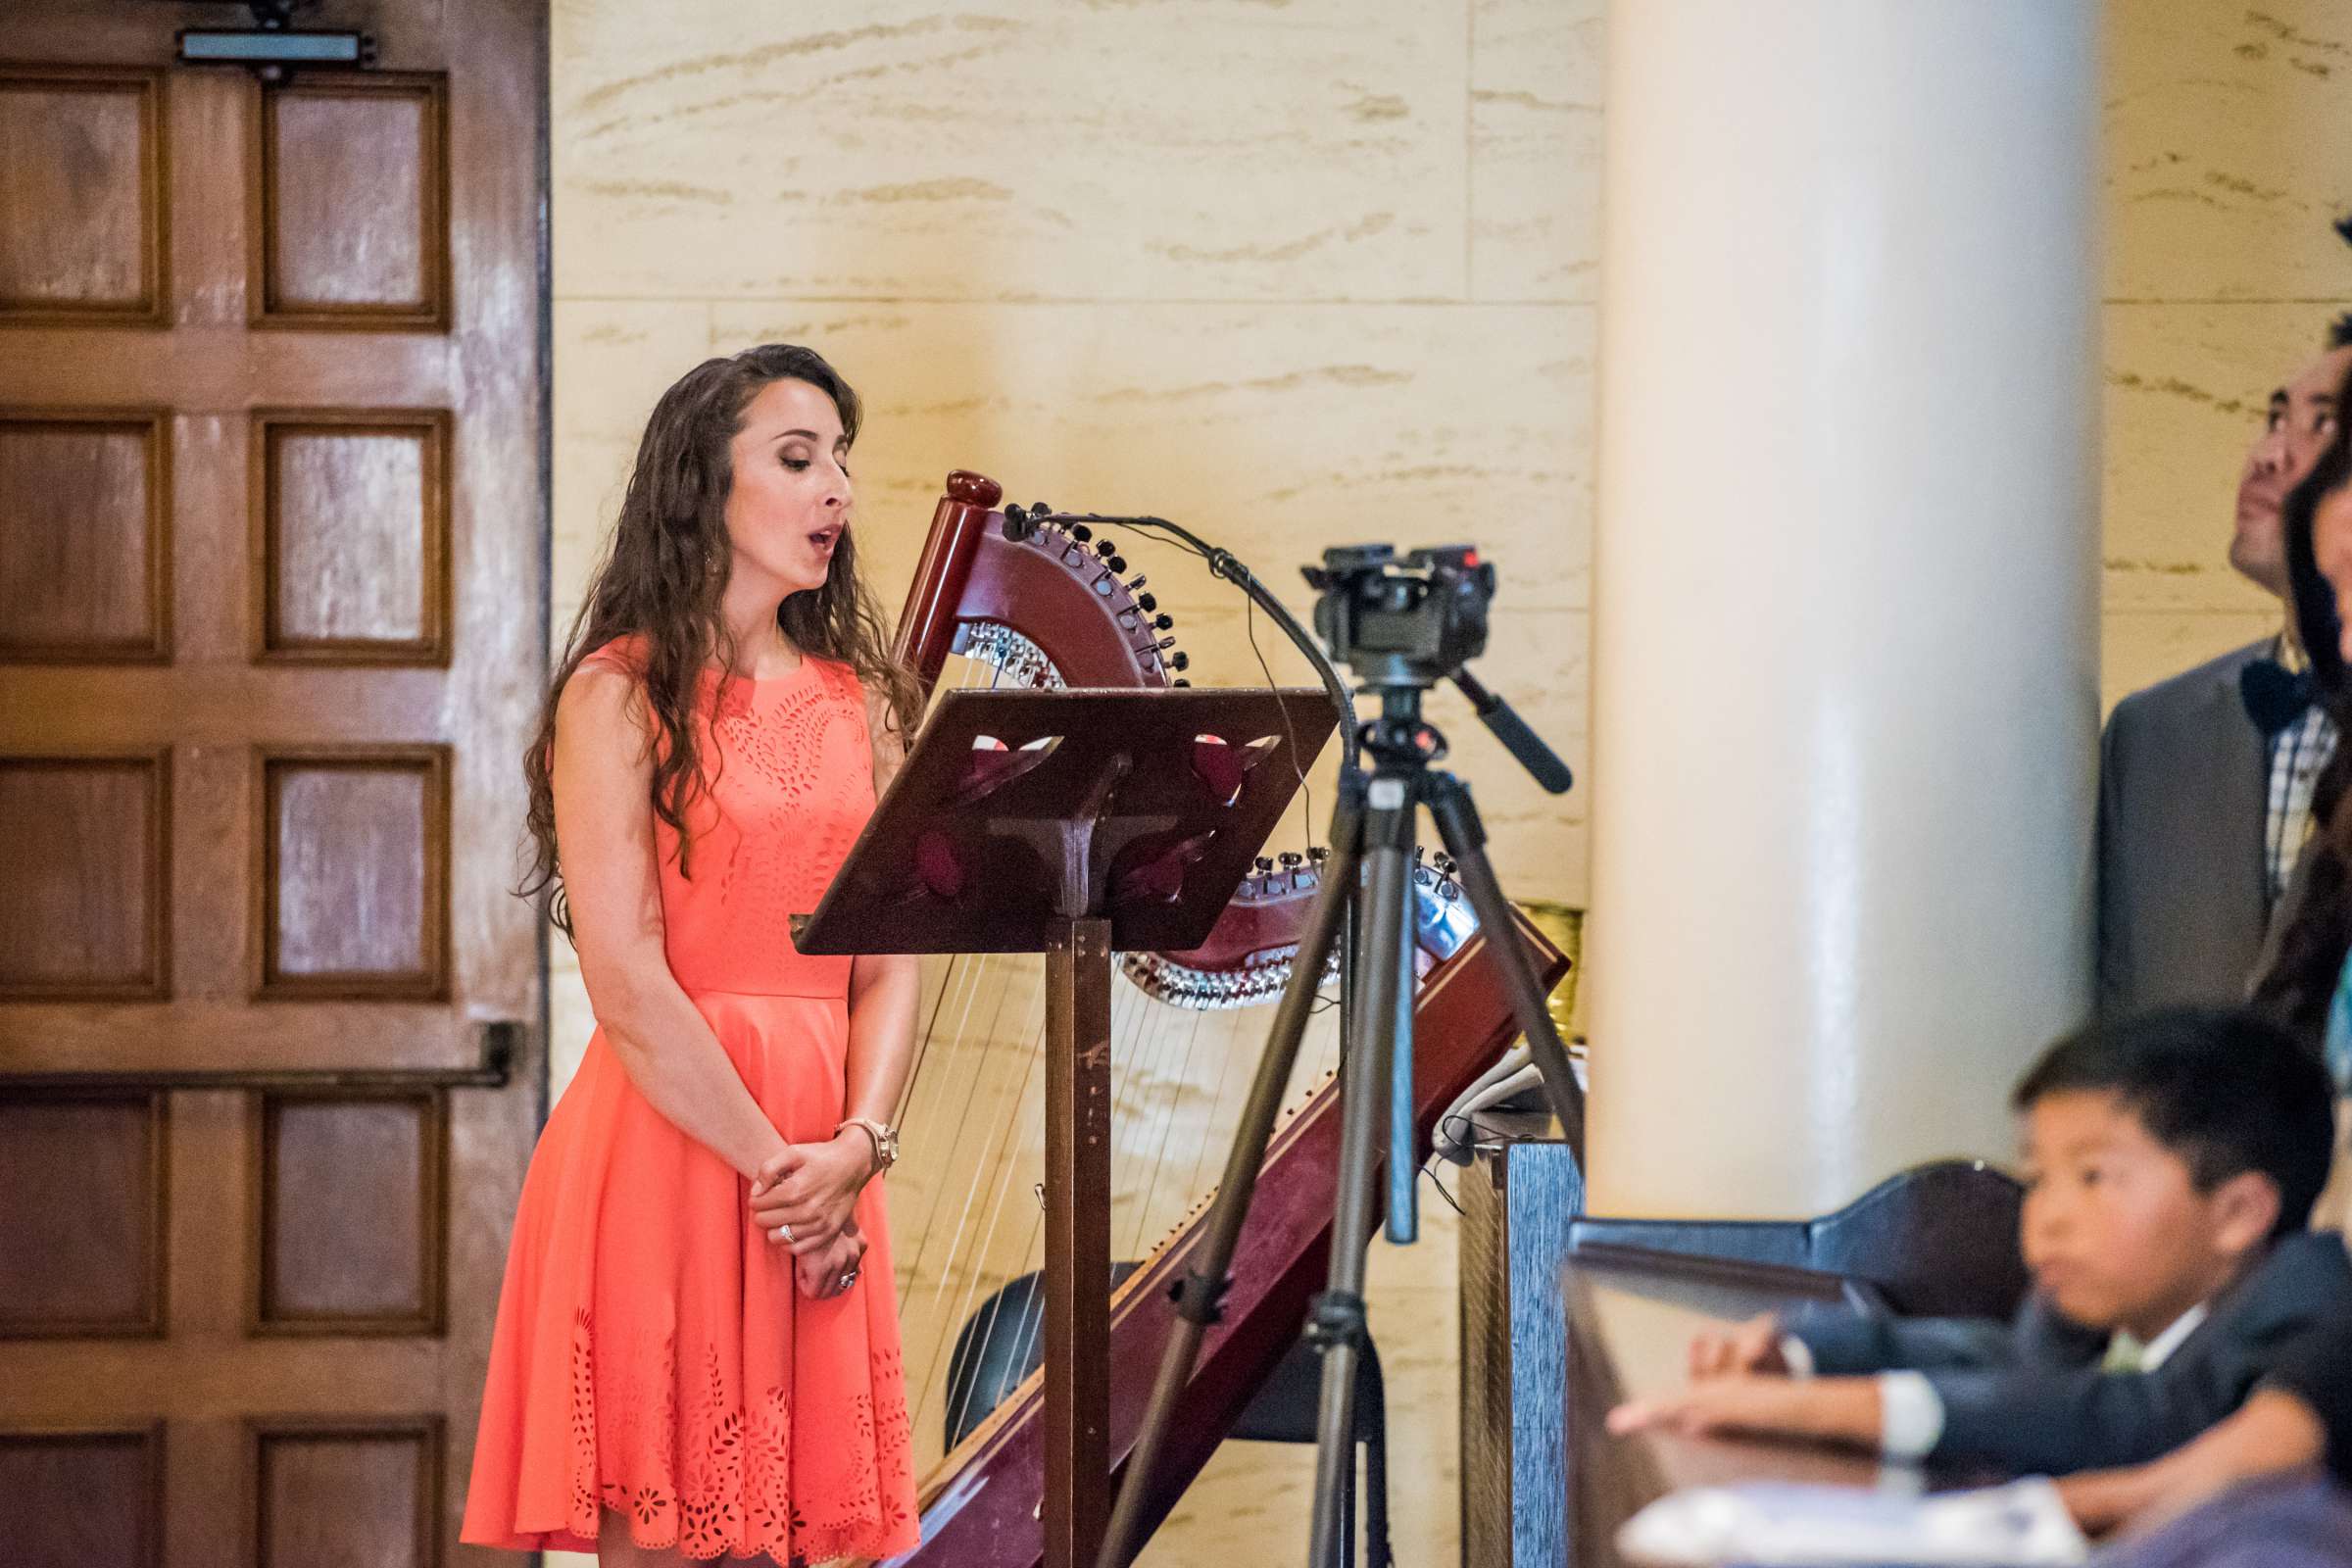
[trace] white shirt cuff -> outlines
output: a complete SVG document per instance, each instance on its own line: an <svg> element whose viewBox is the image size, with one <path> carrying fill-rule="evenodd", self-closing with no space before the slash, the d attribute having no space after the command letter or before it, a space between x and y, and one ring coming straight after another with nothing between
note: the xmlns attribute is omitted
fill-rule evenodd
<svg viewBox="0 0 2352 1568"><path fill-rule="evenodd" d="M1877 1376L1882 1407L1881 1450L1886 1457L1902 1460L1922 1459L1936 1447L1943 1433L1945 1412L1939 1396L1926 1375L1916 1371L1891 1371Z"/></svg>
<svg viewBox="0 0 2352 1568"><path fill-rule="evenodd" d="M1815 1374L1815 1361L1808 1345L1795 1335L1782 1335L1778 1348L1790 1379L1811 1379Z"/></svg>

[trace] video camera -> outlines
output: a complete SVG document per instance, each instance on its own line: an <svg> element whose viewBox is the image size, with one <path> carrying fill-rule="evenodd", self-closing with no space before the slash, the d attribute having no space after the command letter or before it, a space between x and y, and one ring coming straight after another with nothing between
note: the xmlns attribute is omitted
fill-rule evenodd
<svg viewBox="0 0 2352 1568"><path fill-rule="evenodd" d="M1494 568L1471 545L1415 549L1398 565L1393 546L1359 545L1326 549L1321 566L1302 567L1304 577L1319 593L1313 623L1337 659L1349 664L1369 686L1428 686L1456 674L1464 663L1484 653L1488 636L1488 612L1495 587Z"/></svg>

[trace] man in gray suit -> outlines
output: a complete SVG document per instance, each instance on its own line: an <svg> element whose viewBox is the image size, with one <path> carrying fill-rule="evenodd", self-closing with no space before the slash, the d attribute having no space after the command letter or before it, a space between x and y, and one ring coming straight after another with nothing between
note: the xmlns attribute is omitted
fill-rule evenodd
<svg viewBox="0 0 2352 1568"><path fill-rule="evenodd" d="M2273 916L2309 834L2312 786L2337 744L2334 726L2312 700L2307 665L2287 626L2279 632L2126 698L2111 714L2102 740L2098 836L2099 914L2098 990L2101 1011L2113 1016L2170 1004L2234 1002L2245 995ZM2238 489L2230 565L2286 605L2289 591L2279 506L2317 460L2333 428L2335 393L2352 359L2352 316L2330 328L2328 349L2272 394L2265 426L2247 454Z"/></svg>

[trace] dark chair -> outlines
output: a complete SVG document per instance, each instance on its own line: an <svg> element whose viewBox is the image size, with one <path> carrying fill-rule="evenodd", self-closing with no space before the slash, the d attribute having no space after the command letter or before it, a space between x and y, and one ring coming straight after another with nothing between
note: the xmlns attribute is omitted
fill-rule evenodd
<svg viewBox="0 0 2352 1568"><path fill-rule="evenodd" d="M2029 1283L2018 1241L2023 1190L2013 1178L1980 1162L1941 1161L1898 1173L1835 1213L1804 1221L1689 1221L1580 1217L1570 1225L1572 1246L1600 1243L1815 1270L1855 1279L1900 1315L2009 1318L2023 1299Z"/></svg>
<svg viewBox="0 0 2352 1568"><path fill-rule="evenodd" d="M1042 1364L1043 1276L1033 1272L1010 1281L974 1311L959 1331L949 1363L945 1438L951 1450ZM1322 1363L1314 1348L1302 1340L1284 1357L1238 1419L1228 1437L1248 1441L1314 1444ZM1358 1360L1353 1441L1364 1449L1366 1568L1394 1568L1389 1535L1384 1379L1378 1355L1369 1345ZM1351 1463L1345 1478L1340 1508L1343 1539L1353 1542L1356 1477ZM1140 1265L1121 1261L1112 1266L1113 1289ZM1139 1370L1147 1379L1156 1373L1156 1364Z"/></svg>
<svg viewBox="0 0 2352 1568"><path fill-rule="evenodd" d="M1316 1444L1322 1359L1311 1345L1301 1340L1284 1356L1227 1436L1248 1441ZM1367 1340L1357 1363L1353 1442L1363 1449L1366 1568L1394 1568L1389 1532L1384 1378L1376 1348ZM1340 1508L1341 1540L1353 1544L1356 1475L1352 1458L1343 1479Z"/></svg>

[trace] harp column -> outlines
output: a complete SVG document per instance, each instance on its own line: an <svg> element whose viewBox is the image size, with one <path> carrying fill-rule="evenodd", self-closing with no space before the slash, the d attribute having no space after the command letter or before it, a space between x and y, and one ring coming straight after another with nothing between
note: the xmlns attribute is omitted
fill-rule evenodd
<svg viewBox="0 0 2352 1568"><path fill-rule="evenodd" d="M2012 1146L2005 1093L2031 1054L2088 1008L2097 682L2096 6L2087 0L1843 0L1798 6L1645 0L1610 7L1593 674L1591 1168L1595 1213L1787 1218L1835 1209L1897 1169L1937 1155L2003 1156Z"/></svg>

